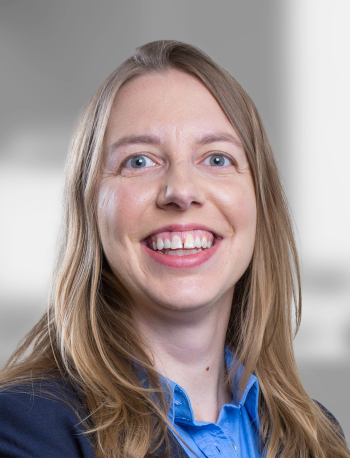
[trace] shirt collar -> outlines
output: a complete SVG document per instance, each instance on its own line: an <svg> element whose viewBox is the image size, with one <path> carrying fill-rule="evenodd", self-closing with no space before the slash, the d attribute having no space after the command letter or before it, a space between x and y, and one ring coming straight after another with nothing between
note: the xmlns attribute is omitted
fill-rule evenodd
<svg viewBox="0 0 350 458"><path fill-rule="evenodd" d="M232 392L233 398L231 405L241 408L245 406L249 415L258 430L259 429L258 412L258 404L259 386L257 378L252 374L249 379L245 389L239 400L239 383L243 375L244 368L241 364L236 371L232 385ZM176 422L194 422L194 415L190 400L185 390L178 384L170 380L163 377L162 383L166 383L171 395L171 402L169 412L169 419L172 424ZM225 351L225 359L227 370L229 371L237 361L230 350L226 348Z"/></svg>

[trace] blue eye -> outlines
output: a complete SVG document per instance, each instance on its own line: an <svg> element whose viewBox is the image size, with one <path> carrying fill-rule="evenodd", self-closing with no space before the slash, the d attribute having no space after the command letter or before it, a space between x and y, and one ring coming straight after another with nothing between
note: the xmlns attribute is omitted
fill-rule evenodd
<svg viewBox="0 0 350 458"><path fill-rule="evenodd" d="M147 157L142 155L132 156L125 164L125 167L131 167L135 169L149 167L149 166L153 166L155 165L154 161L153 161Z"/></svg>
<svg viewBox="0 0 350 458"><path fill-rule="evenodd" d="M216 166L222 166L232 164L232 162L225 156L221 154L212 154L212 155L206 158L204 162L208 160L209 160L209 164L207 165Z"/></svg>

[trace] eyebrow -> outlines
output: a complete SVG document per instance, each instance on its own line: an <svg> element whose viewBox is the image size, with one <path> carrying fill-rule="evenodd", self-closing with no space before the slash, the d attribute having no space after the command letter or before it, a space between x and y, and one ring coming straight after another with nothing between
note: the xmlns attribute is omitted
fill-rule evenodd
<svg viewBox="0 0 350 458"><path fill-rule="evenodd" d="M125 136L121 138L112 144L108 150L109 153L123 146L134 144L142 144L157 145L161 145L161 141L160 138L153 135L145 134L147 135L135 135ZM243 149L241 142L235 137L230 134L226 133L218 133L216 134L208 134L201 137L197 139L195 143L198 145L205 145L217 142L229 142Z"/></svg>
<svg viewBox="0 0 350 458"><path fill-rule="evenodd" d="M160 145L161 143L160 139L158 137L151 135L132 135L128 136L125 136L115 142L110 146L109 151L110 152L120 147L132 144L141 144Z"/></svg>
<svg viewBox="0 0 350 458"><path fill-rule="evenodd" d="M206 145L211 143L220 142L228 142L232 143L241 148L243 148L242 144L241 144L240 140L230 134L226 133L220 133L216 134L209 134L202 137L198 139L196 143L200 145Z"/></svg>

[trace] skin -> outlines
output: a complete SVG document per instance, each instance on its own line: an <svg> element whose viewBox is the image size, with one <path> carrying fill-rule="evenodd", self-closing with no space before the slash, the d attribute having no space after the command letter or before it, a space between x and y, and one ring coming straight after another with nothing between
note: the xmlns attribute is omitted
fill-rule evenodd
<svg viewBox="0 0 350 458"><path fill-rule="evenodd" d="M237 134L214 98L202 83L195 78L177 70L171 70L164 73L155 73L142 76L125 85L116 96L105 135L105 160L98 191L98 224L104 252L112 269L129 291L133 300L136 323L150 350L150 355L157 370L182 386L189 393L196 420L216 422L221 406L232 399L223 382L225 367L223 351L235 284L247 268L253 253L256 225L256 202L253 183L246 155ZM142 249L141 241L154 230L169 224L185 224L189 223L205 224L221 237L220 245L213 256L204 263L196 267L177 269L158 264ZM158 145L146 142L116 145L119 140L129 135L151 135L158 138ZM146 167L134 169L129 159L131 154L139 154L146 159ZM209 135L225 134L234 140L214 140L206 144L199 144L199 139ZM214 165L209 159L214 155L226 155L222 166Z"/></svg>

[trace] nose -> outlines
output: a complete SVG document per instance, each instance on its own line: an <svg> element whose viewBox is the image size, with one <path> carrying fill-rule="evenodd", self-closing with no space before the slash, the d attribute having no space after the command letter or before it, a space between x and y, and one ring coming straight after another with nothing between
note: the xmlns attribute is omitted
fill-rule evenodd
<svg viewBox="0 0 350 458"><path fill-rule="evenodd" d="M200 182L200 177L196 176L189 165L184 160L170 166L165 177L165 181L162 185L157 196L157 206L164 209L171 209L183 211L189 209L191 205L202 206L205 201L205 193L203 187L203 183Z"/></svg>

